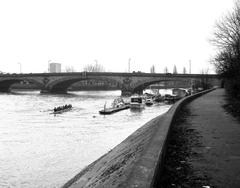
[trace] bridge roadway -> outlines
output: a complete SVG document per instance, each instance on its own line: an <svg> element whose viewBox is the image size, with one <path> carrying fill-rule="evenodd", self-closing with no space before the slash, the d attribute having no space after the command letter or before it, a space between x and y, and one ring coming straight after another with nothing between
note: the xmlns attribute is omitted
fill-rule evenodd
<svg viewBox="0 0 240 188"><path fill-rule="evenodd" d="M118 88L122 91L122 95L129 95L133 93L140 93L148 86L152 84L164 82L182 82L191 87L192 84L199 82L204 82L209 84L213 86L221 86L221 81L217 75L213 74L173 74L169 73L165 74L159 73L131 73L109 72L72 72L70 73L41 73L19 74L0 74L0 92L7 92L11 91L11 86L15 83L19 83L23 81L29 83L35 84L41 89L41 93L67 93L69 87L73 84L80 81L89 80L94 80L105 81L116 84Z"/></svg>

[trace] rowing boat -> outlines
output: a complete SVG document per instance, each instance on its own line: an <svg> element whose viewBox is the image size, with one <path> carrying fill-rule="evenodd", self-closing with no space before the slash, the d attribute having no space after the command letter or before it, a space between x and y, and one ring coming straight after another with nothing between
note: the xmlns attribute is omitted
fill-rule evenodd
<svg viewBox="0 0 240 188"><path fill-rule="evenodd" d="M70 107L68 108L56 111L51 112L50 114L59 114L72 110L72 107Z"/></svg>

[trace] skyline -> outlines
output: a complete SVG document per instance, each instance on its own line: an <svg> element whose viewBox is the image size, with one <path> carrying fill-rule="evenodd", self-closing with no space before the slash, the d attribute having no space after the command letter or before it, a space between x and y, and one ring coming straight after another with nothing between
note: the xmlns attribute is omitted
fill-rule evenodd
<svg viewBox="0 0 240 188"><path fill-rule="evenodd" d="M151 65L155 65L156 73L162 73L167 65L171 73L175 64L179 73L183 71L184 66L189 73L189 61L191 61L191 73L199 73L204 69L209 69L209 73L214 73L212 65L209 62L210 58L214 56L214 49L209 42L213 32L215 22L220 19L223 15L230 11L233 5L233 1L225 0L220 2L216 0L192 2L191 0L184 0L180 2L174 0L166 2L162 1L138 1L134 0L130 1L116 1L104 0L100 2L92 0L86 2L82 1L58 1L54 0L50 1L36 1L24 0L20 2L13 0L12 1L0 2L0 21L1 25L0 38L0 48L1 52L0 59L0 71L12 73L30 73L47 72L49 61L62 64L63 71L67 67L74 67L75 70L81 72L86 64L93 64L97 61L99 64L103 65L106 71L115 72L128 72L129 66L129 59L131 59L130 68L131 72L135 71L150 72Z"/></svg>

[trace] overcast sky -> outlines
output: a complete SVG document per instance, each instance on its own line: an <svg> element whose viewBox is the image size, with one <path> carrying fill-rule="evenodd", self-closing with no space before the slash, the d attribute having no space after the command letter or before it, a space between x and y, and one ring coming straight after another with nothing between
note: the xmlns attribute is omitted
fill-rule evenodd
<svg viewBox="0 0 240 188"><path fill-rule="evenodd" d="M48 62L56 62L62 64L62 69L67 66L73 66L76 71L82 71L84 66L88 64L94 64L96 60L100 64L104 66L106 71L119 72L123 72L128 71L128 62L130 57L131 71L138 71L149 72L151 65L155 65L157 72L163 72L166 65L171 73L175 64L177 67L178 72L182 72L184 65L189 71L189 60L191 60L192 68L192 73L199 73L203 69L213 69L209 62L210 57L214 55L214 49L208 41L212 35L215 22L219 19L231 9L233 5L233 0L37 0L0 0L0 71L9 72L20 72L20 64L24 73L34 72L47 72L48 68Z"/></svg>

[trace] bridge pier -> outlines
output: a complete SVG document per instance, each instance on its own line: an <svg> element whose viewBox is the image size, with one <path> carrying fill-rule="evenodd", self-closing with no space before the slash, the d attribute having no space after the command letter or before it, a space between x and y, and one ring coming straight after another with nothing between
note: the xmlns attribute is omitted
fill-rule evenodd
<svg viewBox="0 0 240 188"><path fill-rule="evenodd" d="M41 89L40 93L45 94L51 93L50 92L50 91L45 89Z"/></svg>
<svg viewBox="0 0 240 188"><path fill-rule="evenodd" d="M0 92L5 93L10 93L11 91L10 87L2 87L1 85L0 90Z"/></svg>
<svg viewBox="0 0 240 188"><path fill-rule="evenodd" d="M6 90L2 90L1 88L0 93L11 93L11 89Z"/></svg>
<svg viewBox="0 0 240 188"><path fill-rule="evenodd" d="M125 90L121 90L121 96L131 96L132 95L132 91Z"/></svg>
<svg viewBox="0 0 240 188"><path fill-rule="evenodd" d="M44 88L45 89L41 89L40 93L43 94L67 94L67 90L52 90Z"/></svg>

